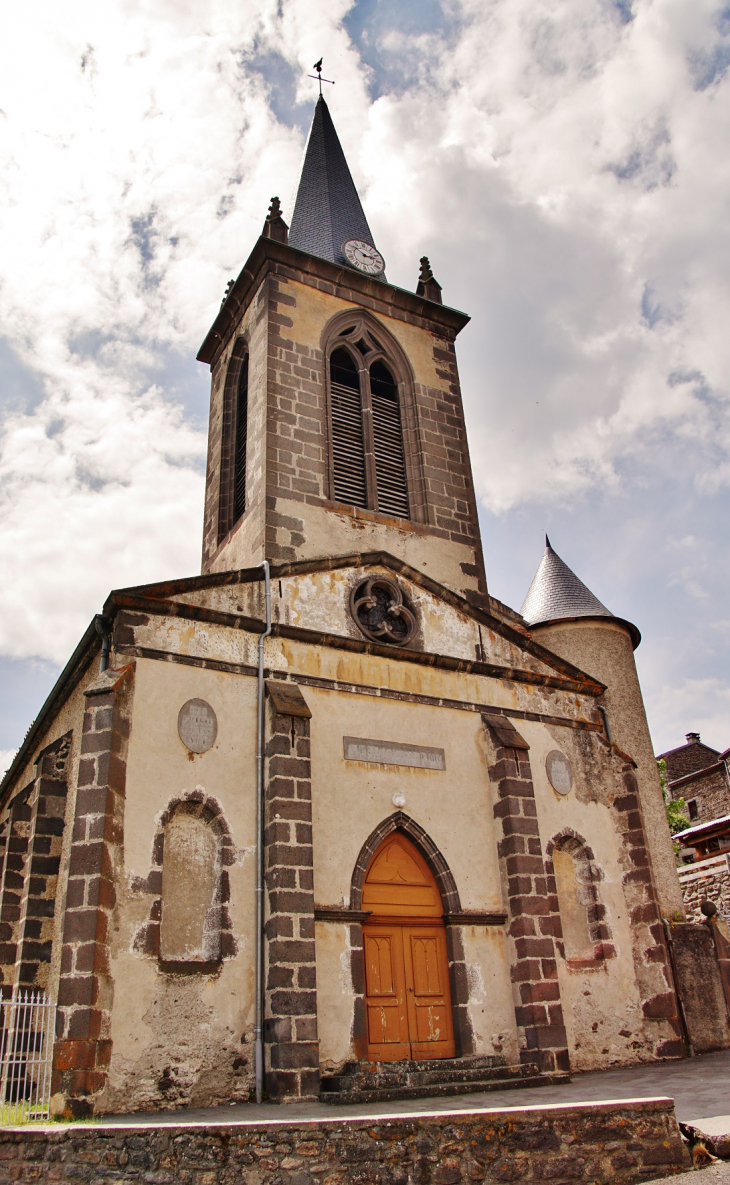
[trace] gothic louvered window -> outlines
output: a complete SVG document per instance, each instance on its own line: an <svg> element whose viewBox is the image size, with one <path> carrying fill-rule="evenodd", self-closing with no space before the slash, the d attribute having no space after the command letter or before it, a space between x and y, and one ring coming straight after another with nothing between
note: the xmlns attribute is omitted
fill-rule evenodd
<svg viewBox="0 0 730 1185"><path fill-rule="evenodd" d="M409 505L406 463L398 386L387 364L383 361L381 346L372 338L354 330L343 336L349 346L339 345L330 355L330 379L333 495L335 500L397 517L409 518Z"/></svg>
<svg viewBox="0 0 730 1185"><path fill-rule="evenodd" d="M248 417L248 358L245 357L242 364L238 384L236 404L234 457L233 472L233 523L237 521L245 511L246 505L246 468Z"/></svg>
<svg viewBox="0 0 730 1185"><path fill-rule="evenodd" d="M222 542L234 527L245 511L247 502L247 457L249 374L248 349L245 339L241 337L235 343L226 377L222 405L222 432L220 462L220 478L218 512L218 544Z"/></svg>
<svg viewBox="0 0 730 1185"><path fill-rule="evenodd" d="M373 435L373 448L375 463L378 510L388 514L401 517L408 517L408 499L402 429L397 387L387 367L381 361L375 361L370 369L370 383L372 403Z"/></svg>
<svg viewBox="0 0 730 1185"><path fill-rule="evenodd" d="M334 493L337 500L361 507L367 507L367 492L363 419L363 409L358 370L349 353L342 348L332 354L330 365L331 383L333 465Z"/></svg>

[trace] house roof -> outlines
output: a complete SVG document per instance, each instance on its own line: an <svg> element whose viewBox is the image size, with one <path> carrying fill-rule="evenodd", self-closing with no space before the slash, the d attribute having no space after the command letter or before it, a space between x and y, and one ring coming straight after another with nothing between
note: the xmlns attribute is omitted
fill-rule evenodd
<svg viewBox="0 0 730 1185"><path fill-rule="evenodd" d="M725 815L713 820L695 825L678 832L673 833L673 840L685 839L698 840L709 837L718 832L730 831L730 815Z"/></svg>
<svg viewBox="0 0 730 1185"><path fill-rule="evenodd" d="M351 266L342 252L342 244L349 240L356 239L375 244L342 148L325 100L320 96L316 106L289 230L289 244L293 247L336 263Z"/></svg>
<svg viewBox="0 0 730 1185"><path fill-rule="evenodd" d="M521 615L529 627L560 621L584 618L606 618L623 624L628 628L635 646L641 641L639 631L630 623L616 617L587 587L555 552L547 536L544 553L521 609Z"/></svg>

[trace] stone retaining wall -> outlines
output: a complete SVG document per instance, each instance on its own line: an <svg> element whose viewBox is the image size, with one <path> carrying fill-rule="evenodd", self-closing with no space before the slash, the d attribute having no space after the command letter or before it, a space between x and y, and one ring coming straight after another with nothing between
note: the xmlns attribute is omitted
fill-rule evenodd
<svg viewBox="0 0 730 1185"><path fill-rule="evenodd" d="M678 870L680 884L688 921L702 923L704 919L700 909L701 903L708 899L714 902L720 914L727 920L730 915L730 870L727 855L722 855L694 864L686 865Z"/></svg>
<svg viewBox="0 0 730 1185"><path fill-rule="evenodd" d="M96 1185L142 1182L160 1185L444 1185L549 1182L554 1185L626 1185L688 1169L689 1159L678 1130L672 1099L656 1099L630 1102L555 1106L352 1119L341 1117L294 1122L283 1120L212 1125L177 1123L49 1126L0 1131L0 1185L19 1182L91 1182Z"/></svg>

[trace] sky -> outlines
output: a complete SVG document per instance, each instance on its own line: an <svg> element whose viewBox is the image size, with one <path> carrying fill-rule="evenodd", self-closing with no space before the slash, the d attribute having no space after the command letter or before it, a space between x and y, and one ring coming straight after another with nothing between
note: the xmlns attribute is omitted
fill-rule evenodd
<svg viewBox="0 0 730 1185"><path fill-rule="evenodd" d="M447 303L472 315L457 344L490 591L518 609L540 560L547 530L554 548L613 612L636 623L644 636L636 657L657 752L680 744L690 729L719 750L730 746L730 162L730 4L719 0L146 0L33 0L5 11L0 49L0 571L0 770L8 763L74 647L111 588L199 572L209 373L194 358L224 294L253 247L274 193L289 217L316 93L311 64L323 55L329 105L391 283L414 290L420 256L428 254Z"/></svg>

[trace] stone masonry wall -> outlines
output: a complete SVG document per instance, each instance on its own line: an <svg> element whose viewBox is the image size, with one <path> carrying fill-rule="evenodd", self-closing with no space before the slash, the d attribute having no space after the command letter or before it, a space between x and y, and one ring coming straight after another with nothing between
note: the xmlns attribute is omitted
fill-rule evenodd
<svg viewBox="0 0 730 1185"><path fill-rule="evenodd" d="M716 857L716 861L700 869L692 864L679 869L679 878L686 910L688 921L700 922L704 919L699 906L705 900L712 901L726 922L730 922L730 870L727 855Z"/></svg>
<svg viewBox="0 0 730 1185"><path fill-rule="evenodd" d="M121 857L123 834L126 763L134 665L104 672L86 691L87 705L84 717L76 809L69 863L52 1087L54 1094L63 1094L66 1115L83 1116L93 1113L95 1099L105 1087L111 1051L111 1014L113 987L109 964L111 923L116 901L116 885L123 875Z"/></svg>
<svg viewBox="0 0 730 1185"><path fill-rule="evenodd" d="M71 750L71 732L48 745L38 758L27 872L18 936L16 982L23 988L47 988L51 961L59 872L66 811L68 763Z"/></svg>
<svg viewBox="0 0 730 1185"><path fill-rule="evenodd" d="M103 1126L0 1130L0 1185L20 1185L41 1180L50 1182L93 1181L95 1185L152 1181L157 1185L310 1185L468 1185L490 1185L517 1180L527 1185L549 1181L585 1185L625 1185L686 1170L691 1165L678 1129L671 1100L654 1100L632 1103L574 1104L570 1107L352 1120L346 1118L261 1125L235 1123L213 1126Z"/></svg>
<svg viewBox="0 0 730 1185"><path fill-rule="evenodd" d="M31 836L33 782L15 796L9 808L9 827L2 872L2 884L0 890L0 976L3 987L8 990L14 980L18 948L19 932Z"/></svg>
<svg viewBox="0 0 730 1185"><path fill-rule="evenodd" d="M398 554L401 539L416 533L463 547L464 592L483 598L486 589L475 501L454 345L445 328L439 333L425 317L400 315L386 299L378 299L277 262L268 272L213 367L203 557L203 571L254 565L266 557L278 563L322 553L323 547L307 506L332 512L333 547L343 555L363 545L359 521L349 527L348 518L370 522L382 529L384 539L394 532L389 549ZM433 360L428 373L437 375L434 386L416 379L407 395L409 409L406 442L414 457L409 467L412 500L419 520L413 522L333 503L329 486L329 426L327 420L326 362L321 340L323 301L332 296L332 316L342 311L344 303L381 317L381 339L386 335L387 318L398 315L416 325ZM221 479L225 490L224 439L239 348L235 342L243 332L249 343L249 420L247 472L247 509L242 519L224 539L219 534Z"/></svg>
<svg viewBox="0 0 730 1185"><path fill-rule="evenodd" d="M268 770L264 849L267 896L266 938L265 1085L269 1097L277 1099L317 1098L319 1091L319 1048L317 1014L309 718L280 714L271 706L270 736L266 748Z"/></svg>
<svg viewBox="0 0 730 1185"><path fill-rule="evenodd" d="M697 806L697 818L689 820L692 826L719 818L730 814L730 788L724 763L711 767L679 785L670 785L669 789L674 799L683 798L686 804L695 799Z"/></svg>
<svg viewBox="0 0 730 1185"><path fill-rule="evenodd" d="M483 719L491 738L497 760L489 767L489 776L496 790L494 814L502 833L498 847L510 919L507 932L511 953L510 960L521 1063L535 1063L542 1072L569 1071L570 1065L561 1000L554 941L562 936L555 878L546 867L538 825L528 746L509 720L485 715Z"/></svg>
<svg viewBox="0 0 730 1185"><path fill-rule="evenodd" d="M267 284L263 283L223 353L217 360L212 370L202 557L202 572L208 571L219 547L225 542L220 533L222 524L221 493L227 497L225 455L231 442L224 438L233 428L233 404L236 396L241 356L248 351L248 426L246 472L246 508L241 522L230 526L246 532L250 556L245 562L252 565L263 559L266 452L267 314ZM225 487L221 492L221 479Z"/></svg>
<svg viewBox="0 0 730 1185"><path fill-rule="evenodd" d="M652 876L636 773L632 765L626 763L622 770L623 793L618 793L611 803L611 812L623 867L623 891L630 914L634 966L641 999L646 1031L652 1040L654 1056L658 1058L682 1057L684 1052L676 997L663 927Z"/></svg>
<svg viewBox="0 0 730 1185"><path fill-rule="evenodd" d="M278 277L269 278L269 397L267 497L267 556L280 561L295 560L305 522L298 520L282 522L276 510L276 500L326 502L330 493L328 485L325 363L318 341L294 341L295 327L292 310L307 299L307 288L287 281L302 280L300 274L281 266ZM436 372L443 385L437 389L417 383L413 386L421 438L413 443L420 454L424 489L411 491L412 498L425 497L425 514L429 534L480 549L479 536L454 343L430 334ZM373 301L342 286L335 291L338 297L377 314L390 312L387 303ZM320 290L335 294L334 285L307 277ZM468 575L482 576L476 567Z"/></svg>

